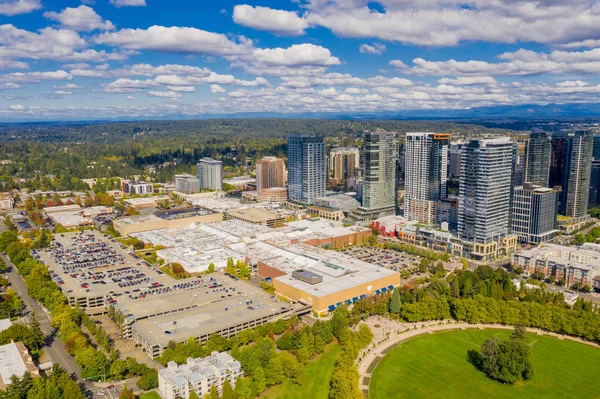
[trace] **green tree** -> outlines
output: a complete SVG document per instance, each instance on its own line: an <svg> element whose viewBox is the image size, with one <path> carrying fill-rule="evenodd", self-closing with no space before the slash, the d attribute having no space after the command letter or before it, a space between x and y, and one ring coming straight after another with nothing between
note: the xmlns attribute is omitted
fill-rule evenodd
<svg viewBox="0 0 600 399"><path fill-rule="evenodd" d="M236 382L235 387L235 392L237 396L237 399L250 399L254 398L254 392L253 394L252 384L249 378L239 377Z"/></svg>
<svg viewBox="0 0 600 399"><path fill-rule="evenodd" d="M236 395L229 381L230 380L226 380L223 385L221 399L236 399Z"/></svg>
<svg viewBox="0 0 600 399"><path fill-rule="evenodd" d="M212 385L210 389L209 398L212 399L219 399L219 397L217 389L215 385Z"/></svg>
<svg viewBox="0 0 600 399"><path fill-rule="evenodd" d="M35 312L32 312L29 326L30 328L30 338L29 343L38 350L43 345L45 340L45 336L41 328L41 326Z"/></svg>
<svg viewBox="0 0 600 399"><path fill-rule="evenodd" d="M395 314L399 314L401 310L402 304L400 292L400 288L396 288L393 292L389 305L389 312Z"/></svg>
<svg viewBox="0 0 600 399"><path fill-rule="evenodd" d="M214 263L210 263L207 269L207 272L210 274L215 272L215 267Z"/></svg>
<svg viewBox="0 0 600 399"><path fill-rule="evenodd" d="M258 393L261 393L265 391L267 385L266 384L266 377L264 369L260 366L258 366L254 371L253 377L256 389Z"/></svg>
<svg viewBox="0 0 600 399"><path fill-rule="evenodd" d="M189 392L191 393L189 394L188 399L199 399L198 395L195 390L194 392L193 390Z"/></svg>
<svg viewBox="0 0 600 399"><path fill-rule="evenodd" d="M119 399L135 399L135 395L125 386L123 390L120 394L119 397Z"/></svg>

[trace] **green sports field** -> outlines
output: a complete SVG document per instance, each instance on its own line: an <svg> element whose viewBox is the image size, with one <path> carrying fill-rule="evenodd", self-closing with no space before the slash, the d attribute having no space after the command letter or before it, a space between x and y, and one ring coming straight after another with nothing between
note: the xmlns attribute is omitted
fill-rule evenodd
<svg viewBox="0 0 600 399"><path fill-rule="evenodd" d="M531 334L529 338L532 351L532 358L535 374L533 379L518 386L506 385L489 379L467 361L467 352L472 349L476 349L488 338L495 335L504 340L511 334L508 330L461 330L421 336L401 343L385 355L376 366L370 379L369 392L369 399L414 398L487 398L600 398L600 349L569 341Z"/></svg>
<svg viewBox="0 0 600 399"><path fill-rule="evenodd" d="M283 385L274 386L261 396L261 399L306 399L321 398L326 399L328 396L330 382L333 372L334 362L341 352L341 346L335 344L327 347L326 351L316 360L308 363L306 367L306 376L304 384L300 387L287 380Z"/></svg>

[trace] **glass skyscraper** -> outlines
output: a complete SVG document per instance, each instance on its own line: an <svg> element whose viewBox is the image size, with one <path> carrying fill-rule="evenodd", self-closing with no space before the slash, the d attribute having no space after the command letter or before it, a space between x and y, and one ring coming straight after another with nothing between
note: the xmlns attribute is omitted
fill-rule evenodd
<svg viewBox="0 0 600 399"><path fill-rule="evenodd" d="M543 187L548 187L549 181L551 154L551 138L546 132L540 131L531 132L530 138L525 149L525 172L524 181Z"/></svg>
<svg viewBox="0 0 600 399"><path fill-rule="evenodd" d="M461 159L461 169L459 193L458 230L459 237L464 240L484 244L496 241L508 235L510 230L511 183L516 152L516 144L506 137L501 138L472 140L463 147Z"/></svg>
<svg viewBox="0 0 600 399"><path fill-rule="evenodd" d="M289 135L288 140L288 199L293 202L304 204L312 204L314 199L325 195L327 178L327 171L325 145L323 137L310 136L306 135Z"/></svg>
<svg viewBox="0 0 600 399"><path fill-rule="evenodd" d="M374 132L365 132L363 139L364 172L363 176L362 209L370 211L378 211L395 213L397 201L397 187L396 174L398 154L398 138L397 133L379 130Z"/></svg>

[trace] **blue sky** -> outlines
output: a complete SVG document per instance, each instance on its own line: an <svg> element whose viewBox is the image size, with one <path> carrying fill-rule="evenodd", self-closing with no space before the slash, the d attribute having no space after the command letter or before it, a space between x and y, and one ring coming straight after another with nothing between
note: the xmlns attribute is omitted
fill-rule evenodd
<svg viewBox="0 0 600 399"><path fill-rule="evenodd" d="M460 109L496 105L598 102L600 62L600 5L597 1L461 0L381 0L375 3L362 0L226 1L186 0L0 0L0 121L178 116L189 117L240 112L363 112L426 109Z"/></svg>

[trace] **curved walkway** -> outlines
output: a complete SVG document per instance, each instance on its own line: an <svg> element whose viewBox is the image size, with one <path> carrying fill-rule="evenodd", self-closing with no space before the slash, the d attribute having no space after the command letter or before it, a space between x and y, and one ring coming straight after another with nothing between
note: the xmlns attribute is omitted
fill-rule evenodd
<svg viewBox="0 0 600 399"><path fill-rule="evenodd" d="M461 329L498 329L513 330L514 326L503 325L499 324L472 324L449 320L444 321L416 323L411 325L412 327L386 339L369 348L368 352L361 354L362 358L359 358L358 369L360 376L359 387L364 393L367 399L371 374L377 364L389 350L393 349L398 343L417 336L427 334L432 334L439 331L443 331ZM535 328L526 328L527 331L535 334L555 337L562 340L568 340L599 348L598 344L575 337L546 331Z"/></svg>

